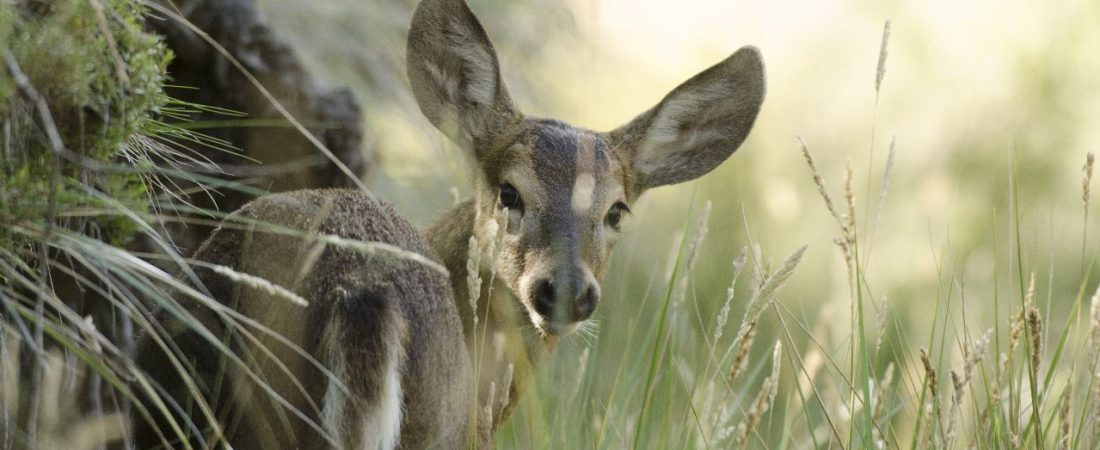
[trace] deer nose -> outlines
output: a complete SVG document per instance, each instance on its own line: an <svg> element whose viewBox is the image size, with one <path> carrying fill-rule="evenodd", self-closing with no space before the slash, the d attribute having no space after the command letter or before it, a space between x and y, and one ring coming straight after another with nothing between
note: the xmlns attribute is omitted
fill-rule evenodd
<svg viewBox="0 0 1100 450"><path fill-rule="evenodd" d="M545 318L553 320L559 316L557 314L567 315L569 322L575 322L585 320L591 316L599 300L599 293L597 287L580 278L562 280L562 283L555 284L551 278L541 280L534 285L532 295L536 311ZM567 289L561 289L563 283ZM556 312L562 307L561 313Z"/></svg>
<svg viewBox="0 0 1100 450"><path fill-rule="evenodd" d="M573 318L576 322L588 319L594 311L599 299L598 291L594 285L587 285L582 294L576 297L572 302Z"/></svg>

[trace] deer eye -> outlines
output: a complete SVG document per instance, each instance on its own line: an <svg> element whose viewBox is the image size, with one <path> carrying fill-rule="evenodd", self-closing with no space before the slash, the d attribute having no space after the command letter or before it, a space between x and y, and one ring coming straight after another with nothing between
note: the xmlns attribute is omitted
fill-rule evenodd
<svg viewBox="0 0 1100 450"><path fill-rule="evenodd" d="M499 201L500 207L515 211L523 211L523 202L517 190L509 183L505 182L500 185L499 190Z"/></svg>
<svg viewBox="0 0 1100 450"><path fill-rule="evenodd" d="M629 209L623 202L616 202L610 209L607 214L606 221L607 225L617 230L620 229L623 212L630 213Z"/></svg>

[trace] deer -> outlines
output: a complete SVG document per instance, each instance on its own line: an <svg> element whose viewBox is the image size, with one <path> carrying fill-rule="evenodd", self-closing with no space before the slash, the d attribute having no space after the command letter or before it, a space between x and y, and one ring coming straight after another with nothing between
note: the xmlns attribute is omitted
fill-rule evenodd
<svg viewBox="0 0 1100 450"><path fill-rule="evenodd" d="M226 441L235 448L455 449L489 447L493 433L506 422L539 366L561 340L591 318L600 302L600 283L630 207L649 189L694 180L714 170L741 146L755 123L766 93L762 54L749 45L677 86L654 106L615 130L600 133L554 120L526 116L516 108L502 80L497 54L482 25L464 0L422 0L414 11L408 36L406 60L410 87L422 113L474 166L472 194L420 232L388 204L358 190L308 190L262 196L227 217L194 254L195 275L218 303L190 301L182 309L159 313L165 337L142 339L136 360L165 401L148 401L147 414L135 421L137 447L210 447ZM272 286L300 297L308 307L277 299ZM374 243L387 251L360 251L346 243ZM187 326L185 318L204 327Z"/></svg>

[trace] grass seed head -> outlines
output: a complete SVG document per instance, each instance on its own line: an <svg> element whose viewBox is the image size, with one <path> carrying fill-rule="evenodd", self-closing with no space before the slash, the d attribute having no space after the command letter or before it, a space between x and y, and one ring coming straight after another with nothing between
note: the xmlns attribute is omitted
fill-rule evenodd
<svg viewBox="0 0 1100 450"><path fill-rule="evenodd" d="M962 375L953 370L950 373L954 394L951 399L951 404L949 412L949 419L947 429L944 436L945 443L953 441L958 420L958 410L960 409L965 391L965 382Z"/></svg>
<svg viewBox="0 0 1100 450"><path fill-rule="evenodd" d="M755 322L750 322L747 331L744 335L737 343L737 350L727 379L730 384L734 383L746 364L747 364L748 358L755 335Z"/></svg>
<svg viewBox="0 0 1100 450"><path fill-rule="evenodd" d="M1083 176L1083 195L1082 197L1086 212L1088 211L1090 205L1091 195L1091 190L1090 188L1093 171L1094 161L1094 154L1090 151L1086 157L1086 162L1083 168L1084 175Z"/></svg>
<svg viewBox="0 0 1100 450"><path fill-rule="evenodd" d="M750 434L762 417L770 408L774 401L777 391L781 366L782 347L781 342L777 342L773 352L772 370L768 377L764 381L759 392L753 402L744 419L737 427L737 447L742 448L747 444Z"/></svg>
<svg viewBox="0 0 1100 450"><path fill-rule="evenodd" d="M1059 431L1057 443L1058 450L1067 450L1070 448L1071 428L1071 423L1073 419L1071 412L1072 393L1073 389L1072 378L1069 378L1060 400L1059 417Z"/></svg>
<svg viewBox="0 0 1100 450"><path fill-rule="evenodd" d="M496 382L490 382L490 383L487 401L483 409L484 418L483 419L484 423L489 424L493 424L494 420L494 403L496 400L496 395L497 387Z"/></svg>
<svg viewBox="0 0 1100 450"><path fill-rule="evenodd" d="M922 348L920 350L920 359L926 375L926 383L931 393L932 399L938 403L938 383L936 371L932 365L926 349Z"/></svg>
<svg viewBox="0 0 1100 450"><path fill-rule="evenodd" d="M798 137L798 142L804 158L811 172L812 177L819 193L825 202L827 208L830 213L842 226L845 222L840 215L834 206L833 202L826 189L825 182L818 169L816 163L804 141L801 137Z"/></svg>
<svg viewBox="0 0 1100 450"><path fill-rule="evenodd" d="M736 282L740 275L746 262L747 256L747 247L742 247L738 255L732 263L733 270L733 274L730 285L727 289L725 302L721 308L716 319L716 325L713 336L713 341L716 346L722 335L728 319L728 316L735 293Z"/></svg>
<svg viewBox="0 0 1100 450"><path fill-rule="evenodd" d="M266 279L245 273L237 271L229 267L221 265L210 265L210 268L216 273L225 277L234 282L263 292L274 297L281 298L287 300L291 303L301 307L308 307L310 302L295 293Z"/></svg>
<svg viewBox="0 0 1100 450"><path fill-rule="evenodd" d="M1042 329L1043 325L1041 316L1037 308L1033 306L1027 310L1027 321L1029 334L1031 345L1031 362L1033 375L1037 375L1039 365L1041 361L1042 345Z"/></svg>
<svg viewBox="0 0 1100 450"><path fill-rule="evenodd" d="M471 236L468 244L467 275L468 301L471 309L474 325L478 324L478 312L477 305L481 291L480 263L481 253L476 237Z"/></svg>
<svg viewBox="0 0 1100 450"><path fill-rule="evenodd" d="M847 220L844 227L845 237L849 244L853 244L856 238L855 225L856 216L855 197L852 185L854 176L850 157L846 161L845 184L845 198L847 206L847 212L846 216Z"/></svg>
<svg viewBox="0 0 1100 450"><path fill-rule="evenodd" d="M886 20L884 24L877 66L875 82L875 88L876 94L880 91L881 85L884 79L886 68L886 62L888 54L888 45L890 34L890 21Z"/></svg>

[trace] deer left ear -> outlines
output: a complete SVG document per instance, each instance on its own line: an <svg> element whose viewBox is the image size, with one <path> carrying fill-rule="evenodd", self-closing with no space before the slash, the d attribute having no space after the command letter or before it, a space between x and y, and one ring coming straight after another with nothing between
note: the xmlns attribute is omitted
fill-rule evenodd
<svg viewBox="0 0 1100 450"><path fill-rule="evenodd" d="M683 182L699 177L711 171L728 158L742 143L753 126L765 96L765 79L763 62L759 51L753 47L743 47L725 60L698 74L676 88L654 107L610 134L612 144L632 169L635 192L658 186Z"/></svg>
<svg viewBox="0 0 1100 450"><path fill-rule="evenodd" d="M464 0L422 0L417 7L411 22L407 47L407 69L411 87L421 111L433 124L459 146L480 161L486 148L477 143L489 142L509 134L522 115L515 109L501 78L497 55L485 31Z"/></svg>

